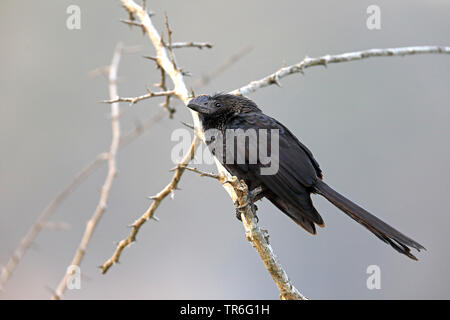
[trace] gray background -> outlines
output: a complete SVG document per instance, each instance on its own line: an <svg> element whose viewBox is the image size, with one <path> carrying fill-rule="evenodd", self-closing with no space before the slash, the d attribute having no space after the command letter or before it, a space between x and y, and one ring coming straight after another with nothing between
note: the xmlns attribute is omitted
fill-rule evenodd
<svg viewBox="0 0 450 320"><path fill-rule="evenodd" d="M429 250L419 254L420 262L414 262L397 253L321 198L314 196L314 202L327 223L313 238L293 223L266 200L259 204L260 225L268 229L274 250L294 283L304 294L314 299L450 298L449 262L450 134L450 57L446 55L424 55L401 58L380 58L307 69L305 76L297 75L284 79L282 88L270 87L250 95L264 111L282 121L311 149L321 165L327 182L425 246ZM119 93L123 96L139 95L159 79L154 65L140 56L154 54L151 45L138 29L131 29L118 21L128 17L117 1L4 1L0 3L0 34L2 42L0 53L0 264L4 263L39 213L73 176L100 152L108 149L110 141L109 107L97 102L108 97L107 85L104 77L90 78L89 71L109 63L116 43L121 40L127 45L143 45L141 52L124 56L120 68ZM145 224L136 244L124 252L120 263L103 276L96 267L113 253L114 242L128 235L127 226L150 205L146 197L159 191L171 179L170 134L185 121L190 121L190 113L180 105L174 121L165 117L144 135L118 154L119 174L114 182L107 210L91 242L82 267L83 275L82 290L67 291L67 299L195 298L246 298L277 299L278 292L256 253L244 236L243 227L234 217L234 207L218 182L189 173L184 175L174 200L166 199L156 213L162 221ZM194 75L185 81L191 83L247 44L254 50L200 92L229 91L304 58L371 48L433 44L450 45L450 1L303 1L149 1L157 28L163 30L163 13L168 12L176 41L210 41L216 45L212 50L180 49L177 53L177 63ZM60 280L73 255L87 220L95 209L106 171L104 166L69 197L52 219L71 224L70 231L44 231L22 261L0 298L47 298ZM158 112L160 99L140 103L128 109L122 120L123 132ZM77 3L81 8L82 30L71 31L66 28L66 7ZM381 7L381 30L371 31L366 28L366 9L372 3ZM381 267L381 290L368 290L366 268L373 263Z"/></svg>

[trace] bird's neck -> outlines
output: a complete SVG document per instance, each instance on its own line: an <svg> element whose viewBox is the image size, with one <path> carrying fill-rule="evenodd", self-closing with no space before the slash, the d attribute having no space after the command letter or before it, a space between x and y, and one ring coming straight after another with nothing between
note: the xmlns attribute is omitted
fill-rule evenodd
<svg viewBox="0 0 450 320"><path fill-rule="evenodd" d="M218 130L223 131L226 129L226 125L230 117L230 115L226 114L220 114L216 115L207 115L209 116L201 115L199 117L202 124L203 130L215 129Z"/></svg>

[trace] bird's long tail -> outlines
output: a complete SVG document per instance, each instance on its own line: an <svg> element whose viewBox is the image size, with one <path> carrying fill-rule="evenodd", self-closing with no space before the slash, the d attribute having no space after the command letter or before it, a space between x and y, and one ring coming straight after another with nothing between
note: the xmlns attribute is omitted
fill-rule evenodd
<svg viewBox="0 0 450 320"><path fill-rule="evenodd" d="M315 192L323 196L329 201L353 219L365 227L373 233L380 239L386 243L390 244L394 249L412 259L417 260L417 259L410 251L410 247L417 249L419 251L425 248L415 241L401 233L364 209L337 192L320 179L315 186Z"/></svg>

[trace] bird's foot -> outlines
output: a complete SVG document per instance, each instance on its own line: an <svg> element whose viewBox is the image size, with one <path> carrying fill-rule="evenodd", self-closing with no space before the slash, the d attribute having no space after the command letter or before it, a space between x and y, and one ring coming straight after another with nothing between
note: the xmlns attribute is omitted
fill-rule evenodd
<svg viewBox="0 0 450 320"><path fill-rule="evenodd" d="M239 221L243 221L242 220L241 216L242 210L246 208L248 204L240 205L236 202L235 204L236 208L235 215L236 213L236 217ZM256 213L256 212L258 209L257 205L253 203L251 199L249 199L253 214L255 218L257 223L259 222L259 219Z"/></svg>

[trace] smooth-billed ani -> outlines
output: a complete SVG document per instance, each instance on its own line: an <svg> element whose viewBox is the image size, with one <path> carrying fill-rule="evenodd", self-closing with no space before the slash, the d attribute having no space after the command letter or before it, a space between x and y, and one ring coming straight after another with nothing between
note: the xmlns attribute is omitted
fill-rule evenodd
<svg viewBox="0 0 450 320"><path fill-rule="evenodd" d="M245 97L226 94L217 94L212 96L206 95L198 96L189 102L188 107L198 112L205 134L206 142L214 155L232 175L244 180L251 190L260 186L263 192L257 198L265 197L303 228L312 234L316 233L315 224L324 227L323 219L314 207L310 196L312 192L321 195L350 217L368 229L384 242L389 244L396 250L412 259L417 260L415 256L410 252L410 247L420 250L425 248L415 241L401 233L334 190L322 180L322 171L309 149L298 140L286 127L276 120L264 114L253 101ZM266 154L272 156L269 163L261 158L260 148L268 148ZM275 173L263 174L261 169L275 164ZM272 150L272 141L276 137L278 141L277 150ZM241 136L245 135L243 144L235 141ZM256 138L250 134L246 133L250 131L256 132ZM261 144L262 139L267 139L267 144ZM230 132L236 132L235 136L229 136ZM274 136L273 132L278 132L278 136Z"/></svg>

